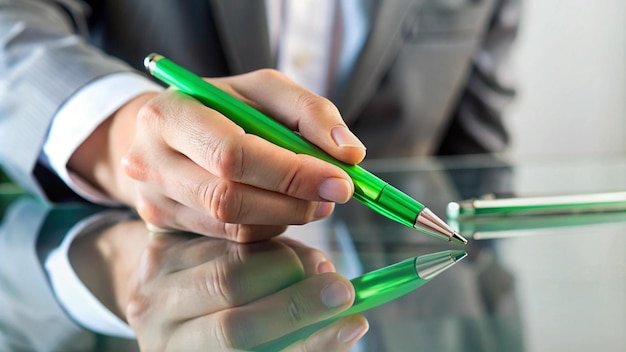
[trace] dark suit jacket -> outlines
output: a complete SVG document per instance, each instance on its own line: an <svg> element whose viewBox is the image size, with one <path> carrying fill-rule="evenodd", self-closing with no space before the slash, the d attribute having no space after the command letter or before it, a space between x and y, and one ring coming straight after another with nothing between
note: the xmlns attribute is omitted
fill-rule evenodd
<svg viewBox="0 0 626 352"><path fill-rule="evenodd" d="M37 191L38 181L33 175L48 127L55 112L81 86L101 76L134 68L141 70L142 58L150 52L159 52L205 76L222 76L275 66L269 48L264 1L232 0L201 0L167 1L141 0L75 1L0 0L0 92L0 160L11 176ZM362 53L344 87L331 97L350 126L368 147L369 157L498 152L505 148L508 138L502 119L502 111L513 94L504 63L517 28L519 0L364 0L371 27ZM86 40L104 52L87 45Z"/></svg>

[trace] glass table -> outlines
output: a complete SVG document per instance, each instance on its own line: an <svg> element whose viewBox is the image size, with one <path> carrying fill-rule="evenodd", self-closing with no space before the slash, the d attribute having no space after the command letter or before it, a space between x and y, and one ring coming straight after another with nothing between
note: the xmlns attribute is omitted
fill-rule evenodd
<svg viewBox="0 0 626 352"><path fill-rule="evenodd" d="M337 207L333 217L319 222L290 228L285 235L322 250L334 261L337 271L349 278L413 257L450 249L464 249L468 256L420 288L393 301L365 312L371 331L354 347L357 351L626 351L626 260L623 255L626 244L626 212L568 215L550 218L540 217L509 219L508 223L471 219L452 222L470 242L465 248L448 243L385 219L356 201ZM58 305L41 267L42 259L61 242L69 228L86 217L107 209L79 206L55 208L46 207L29 197L20 198L11 193L0 229L0 349L45 350L133 350L133 341L94 334L73 323ZM413 196L444 219L448 202L492 194L506 196L562 195L626 190L626 156L606 156L583 159L574 158L511 160L504 156L477 156L460 158L369 160L363 166Z"/></svg>

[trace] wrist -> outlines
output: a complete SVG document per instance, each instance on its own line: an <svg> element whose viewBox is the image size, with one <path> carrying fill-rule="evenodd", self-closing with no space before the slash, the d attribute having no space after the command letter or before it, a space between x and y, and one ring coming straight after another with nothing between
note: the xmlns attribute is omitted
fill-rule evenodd
<svg viewBox="0 0 626 352"><path fill-rule="evenodd" d="M159 93L149 92L137 96L129 101L100 124L94 131L77 149L72 155L68 163L68 168L77 174L99 190L117 200L129 205L133 205L135 200L132 180L122 171L121 159L132 143L135 136L137 114L143 105Z"/></svg>
<svg viewBox="0 0 626 352"><path fill-rule="evenodd" d="M125 313L128 300L128 291L129 283L139 262L139 258L148 240L148 234L142 221L127 221L118 223L100 232L81 236L76 238L71 245L68 254L70 263L77 276L98 301L119 318L125 321L127 317Z"/></svg>

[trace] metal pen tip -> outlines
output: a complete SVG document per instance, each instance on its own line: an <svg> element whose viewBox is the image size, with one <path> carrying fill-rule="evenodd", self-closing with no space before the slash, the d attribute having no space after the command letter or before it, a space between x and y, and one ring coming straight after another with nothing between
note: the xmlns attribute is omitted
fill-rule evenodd
<svg viewBox="0 0 626 352"><path fill-rule="evenodd" d="M466 252L462 250L447 250L439 252L432 253L419 256L415 258L415 270L419 277L425 280L429 280L443 272L467 256Z"/></svg>
<svg viewBox="0 0 626 352"><path fill-rule="evenodd" d="M450 240L452 242L463 245L467 245L468 241L457 232L455 232L457 231L453 232L451 237Z"/></svg>
<svg viewBox="0 0 626 352"><path fill-rule="evenodd" d="M144 67L151 73L154 71L156 63L164 56L155 53L151 53L144 58Z"/></svg>
<svg viewBox="0 0 626 352"><path fill-rule="evenodd" d="M452 258L455 262L457 262L461 260L467 256L467 254L465 251L459 250L454 250L449 252Z"/></svg>
<svg viewBox="0 0 626 352"><path fill-rule="evenodd" d="M426 208L424 208L417 217L414 227L423 229L436 236L461 245L466 245L468 241L455 231L446 223L441 219L436 216L433 212Z"/></svg>

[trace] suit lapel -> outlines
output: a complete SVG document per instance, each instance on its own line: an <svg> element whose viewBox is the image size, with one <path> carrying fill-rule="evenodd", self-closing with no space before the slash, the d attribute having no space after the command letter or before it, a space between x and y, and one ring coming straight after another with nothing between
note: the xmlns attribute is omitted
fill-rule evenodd
<svg viewBox="0 0 626 352"><path fill-rule="evenodd" d="M215 19L218 32L231 73L237 74L272 66L272 62L270 50L265 5L265 1L227 0L209 0Z"/></svg>
<svg viewBox="0 0 626 352"><path fill-rule="evenodd" d="M415 20L417 8L424 0L395 0L391 1L373 0L364 0L371 26L369 35L363 47L361 55L355 64L354 70L336 98L336 102L344 118L348 122L355 118L359 108L374 92L387 67L393 59L402 42L404 24Z"/></svg>

